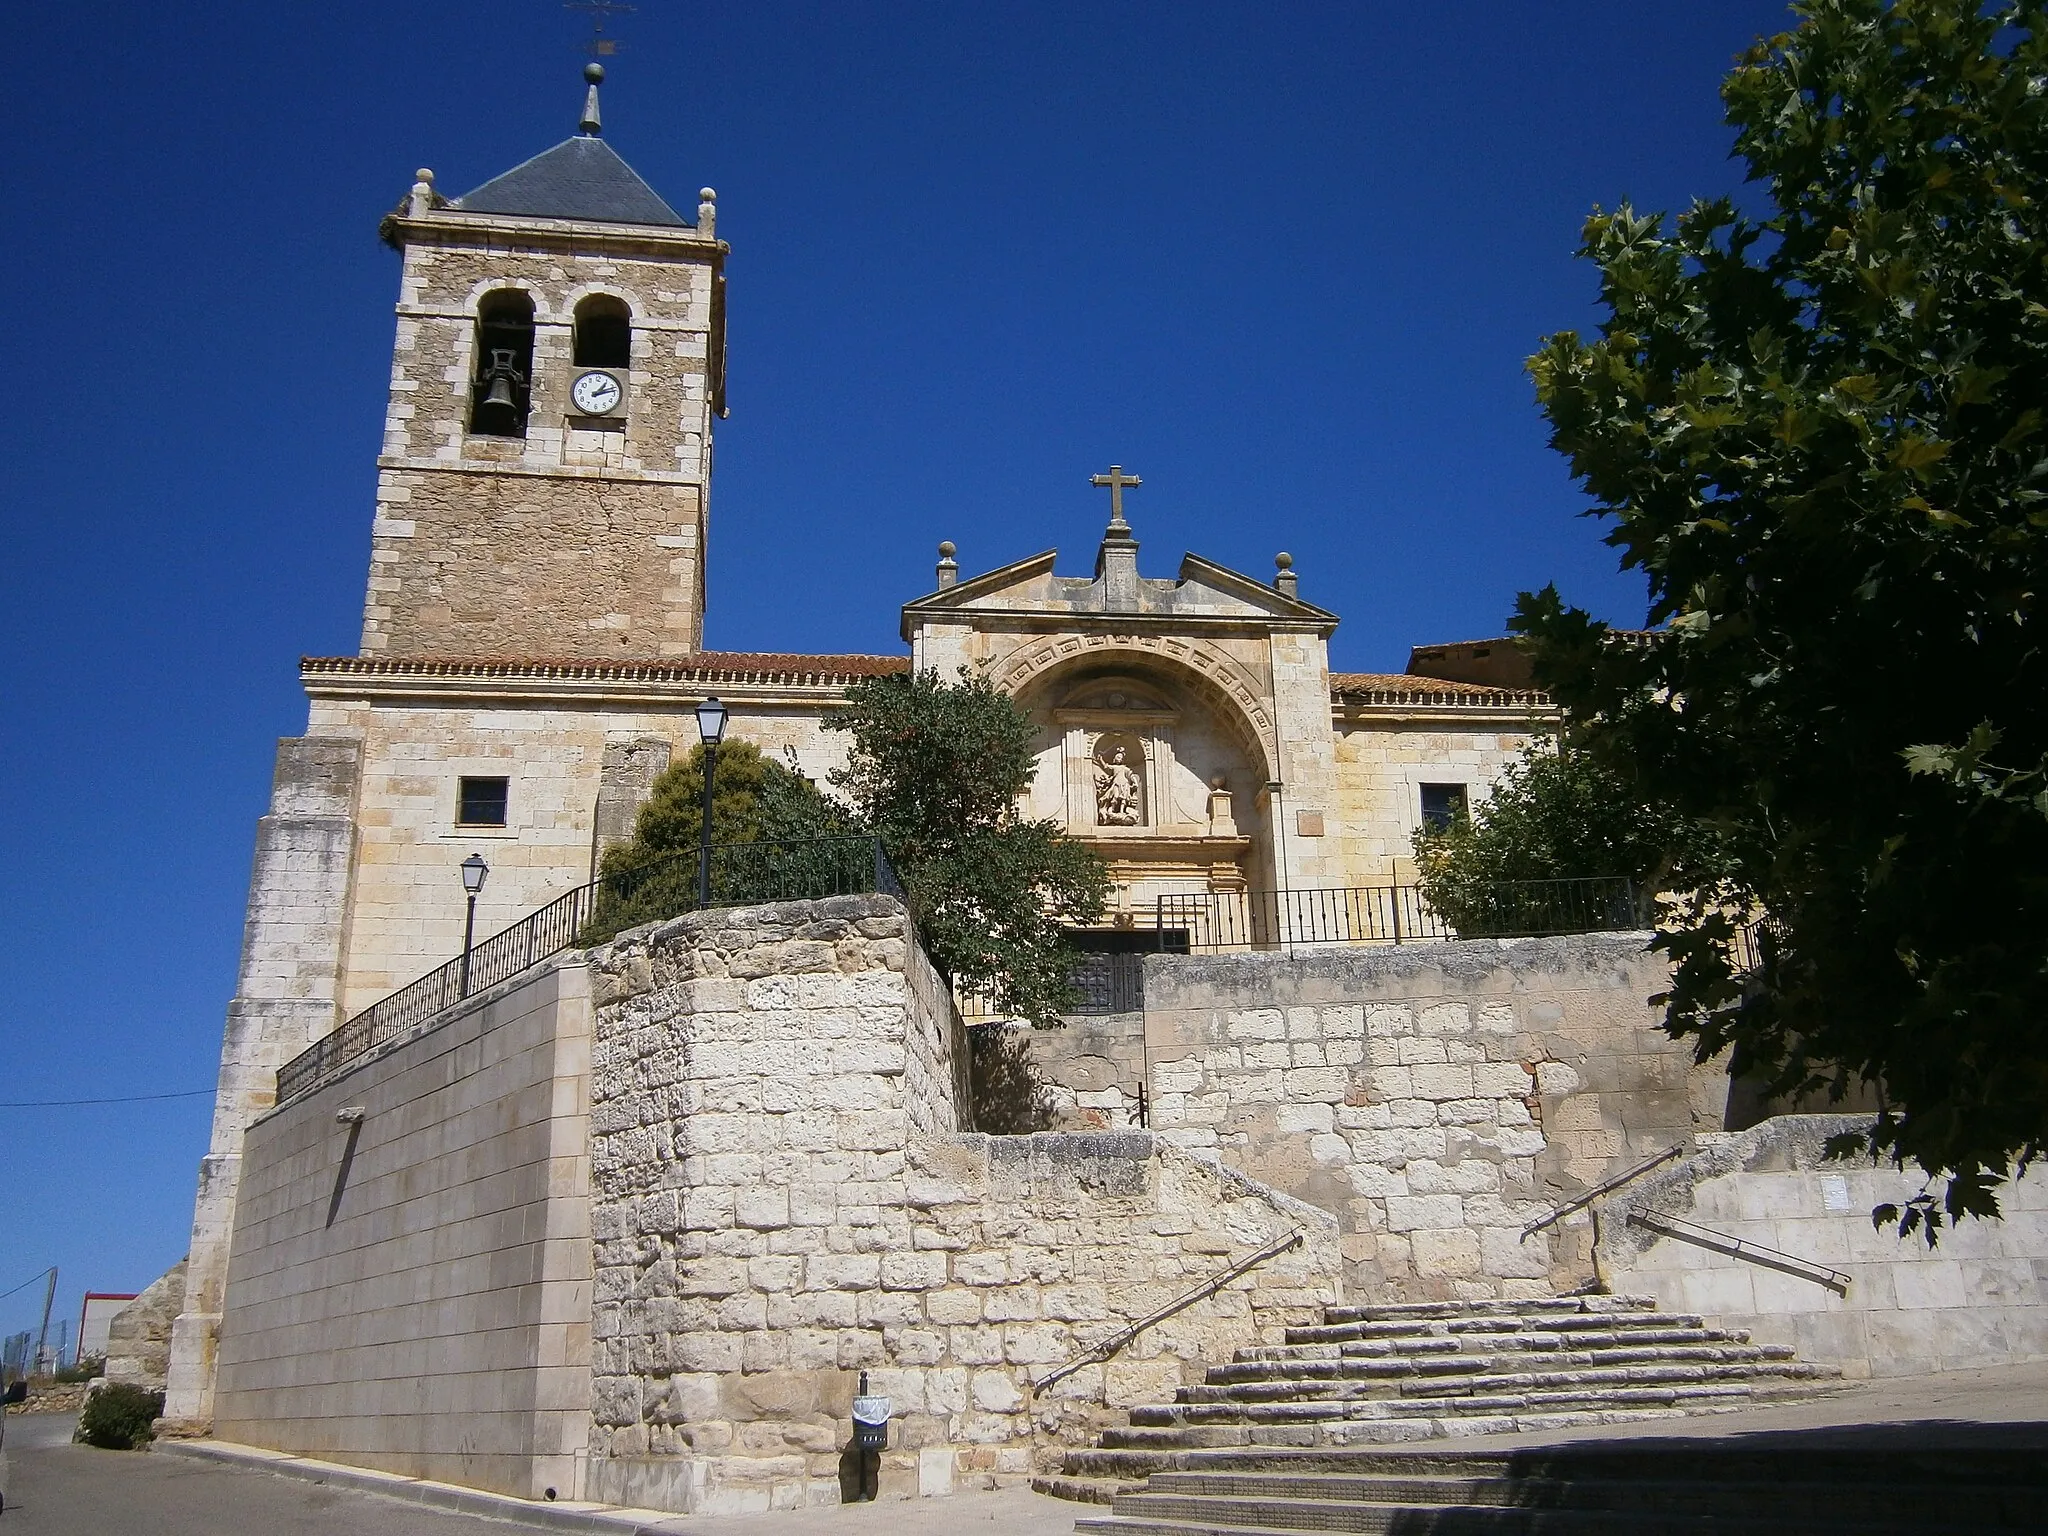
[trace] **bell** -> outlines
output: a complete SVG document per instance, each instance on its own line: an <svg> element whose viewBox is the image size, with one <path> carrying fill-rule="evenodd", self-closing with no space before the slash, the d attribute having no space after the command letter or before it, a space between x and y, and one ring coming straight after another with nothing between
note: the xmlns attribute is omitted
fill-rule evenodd
<svg viewBox="0 0 2048 1536"><path fill-rule="evenodd" d="M487 407L501 407L507 409L515 409L515 402L511 387L511 380L507 371L494 370L490 377L489 389L483 403Z"/></svg>

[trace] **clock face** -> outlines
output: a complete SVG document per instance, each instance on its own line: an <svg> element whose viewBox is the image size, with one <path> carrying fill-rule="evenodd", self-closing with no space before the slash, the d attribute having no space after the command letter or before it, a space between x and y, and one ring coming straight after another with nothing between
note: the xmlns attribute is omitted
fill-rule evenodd
<svg viewBox="0 0 2048 1536"><path fill-rule="evenodd" d="M571 391L573 403L580 412L591 415L605 415L615 410L623 396L620 382L609 373L594 371L582 373L574 382Z"/></svg>

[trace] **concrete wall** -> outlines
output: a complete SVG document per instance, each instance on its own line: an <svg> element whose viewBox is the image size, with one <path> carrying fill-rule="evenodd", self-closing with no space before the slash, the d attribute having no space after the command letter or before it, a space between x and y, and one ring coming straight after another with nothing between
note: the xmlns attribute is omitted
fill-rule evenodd
<svg viewBox="0 0 2048 1536"><path fill-rule="evenodd" d="M1602 1270L1615 1292L1652 1295L1671 1310L1704 1312L1721 1325L1749 1329L1759 1342L1792 1344L1804 1358L1837 1363L1852 1377L1907 1375L2048 1358L2048 1176L2036 1169L2001 1192L2003 1220L1966 1220L1943 1232L1937 1246L1873 1226L1871 1210L1880 1203L1902 1203L1926 1186L1923 1174L1868 1162L1829 1162L1822 1152L1828 1136L1868 1122L1864 1116L1782 1116L1738 1134L1700 1137L1701 1150L1621 1190L1599 1206ZM1843 1296L1804 1278L1631 1226L1630 1215L1644 1211L1670 1213L1709 1230L1832 1268L1852 1277Z"/></svg>
<svg viewBox="0 0 2048 1536"><path fill-rule="evenodd" d="M1022 1477L1032 1469L1033 1435L1082 1438L1110 1407L1169 1390L1236 1345L1270 1338L1337 1298L1334 1221L1149 1136L994 1138L955 1134L962 1092L960 1024L893 899L874 895L687 916L625 935L591 956L597 1012L592 1124L597 1277L590 1494L618 1502L692 1512L740 1512L840 1501L858 1372L898 1407L882 1493L947 1492L958 1478ZM1197 1281L1298 1227L1311 1241L1152 1335L1109 1367L1089 1366L1034 1405L1029 1381Z"/></svg>
<svg viewBox="0 0 2048 1536"><path fill-rule="evenodd" d="M1728 1081L1718 1066L1694 1067L1689 1047L1664 1035L1648 997L1664 988L1667 972L1639 935L1616 934L1513 941L1472 941L1311 952L1146 957L1145 1013L1079 1021L1067 1029L1010 1036L1032 1052L1056 1120L1130 1124L1135 1114L1133 1055L1149 1086L1151 1128L1343 1219L1346 1283L1356 1294L1393 1298L1548 1294L1592 1279L1589 1241L1574 1231L1521 1241L1520 1228L1558 1203L1648 1155L1722 1123Z"/></svg>
<svg viewBox="0 0 2048 1536"><path fill-rule="evenodd" d="M484 994L259 1122L248 1131L220 1341L214 1424L220 1438L531 1497L576 1495L588 1421L590 1280L587 1134L589 1030L586 971L571 962ZM336 1122L344 1106L363 1109L359 1127Z"/></svg>

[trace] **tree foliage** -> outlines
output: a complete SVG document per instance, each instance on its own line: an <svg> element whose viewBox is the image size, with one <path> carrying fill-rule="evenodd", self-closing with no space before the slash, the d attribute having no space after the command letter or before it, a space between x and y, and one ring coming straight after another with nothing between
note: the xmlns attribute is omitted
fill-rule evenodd
<svg viewBox="0 0 2048 1536"><path fill-rule="evenodd" d="M856 883L867 855L844 840L861 836L863 829L804 775L763 755L755 744L734 740L718 746L712 786L713 898L721 904L830 894L867 885ZM623 929L693 909L697 903L705 750L701 744L659 776L636 820L633 838L606 851L592 913L578 940L586 945L602 942Z"/></svg>
<svg viewBox="0 0 2048 1536"><path fill-rule="evenodd" d="M1647 794L1718 832L1726 855L1717 875L1674 912L1668 1025L1709 1053L1736 1044L1781 1095L1824 1087L1838 1065L1884 1092L1871 1149L1922 1165L1941 1183L1892 1216L1933 1235L1945 1216L1995 1213L1998 1179L2041 1153L2048 1120L2048 681L2041 645L2041 596L2048 573L2048 243L2048 4L2041 0L1811 0L1793 31L1756 45L1722 88L1738 151L1770 209L1751 219L1726 199L1696 204L1678 219L1597 210L1583 233L1607 315L1597 339L1553 335L1529 364L1555 443L1594 498L1626 565L1647 573L1654 633L1623 641L1549 592L1523 596L1517 622L1588 751L1633 766ZM1759 908L1771 916L1755 986L1741 986L1729 954L1735 927Z"/></svg>
<svg viewBox="0 0 2048 1536"><path fill-rule="evenodd" d="M1643 802L1625 765L1611 765L1554 737L1541 739L1503 771L1486 798L1468 815L1416 833L1413 843L1421 887L1431 907L1462 935L1486 933L1506 907L1539 918L1544 905L1573 910L1578 902L1544 901L1546 882L1615 878L1631 882L1640 894L1697 878L1702 841L1696 828L1668 809ZM1633 911L1615 916L1625 922L1647 910L1632 903Z"/></svg>
<svg viewBox="0 0 2048 1536"><path fill-rule="evenodd" d="M929 670L865 679L849 689L847 707L827 719L827 728L851 735L848 765L828 776L860 822L880 838L911 898L927 952L963 991L987 997L995 1008L1049 1026L1072 1000L1065 927L1091 924L1101 916L1110 886L1105 866L1089 850L1065 837L1057 821L1025 819L1017 807L1034 776L1031 723L1018 706L986 679L965 673L951 685Z"/></svg>

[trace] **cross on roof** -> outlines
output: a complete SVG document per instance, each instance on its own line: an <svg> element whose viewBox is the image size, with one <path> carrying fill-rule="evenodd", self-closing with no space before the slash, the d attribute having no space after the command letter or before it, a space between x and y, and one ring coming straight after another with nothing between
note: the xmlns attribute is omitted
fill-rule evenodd
<svg viewBox="0 0 2048 1536"><path fill-rule="evenodd" d="M1122 506L1122 493L1125 488L1137 488L1143 483L1136 474L1124 475L1120 465L1113 464L1106 474L1100 473L1091 476L1091 484L1100 487L1106 487L1110 490L1112 511L1111 527L1127 529Z"/></svg>

